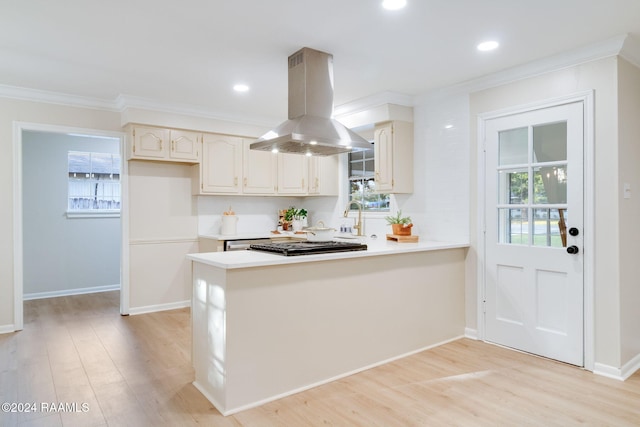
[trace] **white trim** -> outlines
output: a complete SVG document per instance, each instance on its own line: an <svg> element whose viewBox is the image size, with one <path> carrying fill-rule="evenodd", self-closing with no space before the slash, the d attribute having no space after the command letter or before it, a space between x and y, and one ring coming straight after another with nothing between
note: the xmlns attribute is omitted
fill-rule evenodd
<svg viewBox="0 0 640 427"><path fill-rule="evenodd" d="M129 218L129 194L128 190L129 186L128 177L129 176L128 163L125 156L127 144L127 140L130 136L126 133L120 142L121 162L121 172L120 176L121 194L121 206L120 210L121 220L121 271L120 315L129 315L130 293L130 271Z"/></svg>
<svg viewBox="0 0 640 427"><path fill-rule="evenodd" d="M428 99L434 96L443 96L462 93L470 93L504 85L513 82L576 66L582 64L622 54L628 60L632 61L630 53L633 49L634 41L629 41L630 37L626 34L614 37L572 50L517 66L498 72L486 75L479 78L442 88L437 88L432 91L416 96L415 103L420 104L423 99ZM622 49L628 43L631 47L626 50Z"/></svg>
<svg viewBox="0 0 640 427"><path fill-rule="evenodd" d="M384 104L394 104L413 107L425 97L430 97L438 93L449 93L472 92L500 85L611 56L620 55L629 61L640 67L640 56L637 52L637 42L630 36L625 34L542 59L451 86L440 88L415 96L389 91L383 92L336 106L334 110L334 117L340 117L352 114ZM0 85L0 97L34 102L95 109L122 113L129 109L139 109L220 120L270 127L275 124L273 118L261 117L231 116L227 113L208 110L184 104L171 104L136 96L120 94L113 100L79 96L57 92L4 85Z"/></svg>
<svg viewBox="0 0 640 427"><path fill-rule="evenodd" d="M181 301L170 303L161 304L129 308L129 314L134 315L149 313L178 309L191 307L191 300L184 300L186 301Z"/></svg>
<svg viewBox="0 0 640 427"><path fill-rule="evenodd" d="M415 97L413 96L390 91L386 91L362 98L346 103L334 107L333 117L340 121L342 116L348 116L360 112L374 108L381 105L390 104L412 107L415 105Z"/></svg>
<svg viewBox="0 0 640 427"><path fill-rule="evenodd" d="M23 291L24 272L23 245L23 228L22 215L23 211L22 188L22 137L23 131L36 131L67 134L72 133L93 135L120 139L121 160L126 167L124 152L126 134L122 132L73 127L14 121L13 126L13 208L14 280L14 324L15 330L23 330ZM128 214L121 210L122 235L121 251L128 256ZM121 261L120 272L121 294L129 294L129 264ZM121 193L123 197L127 194L128 168L121 168ZM0 85L0 97L5 87ZM121 296L121 313L123 309Z"/></svg>
<svg viewBox="0 0 640 427"><path fill-rule="evenodd" d="M584 368L591 371L595 369L594 359L595 355L595 314L594 303L595 293L594 276L595 200L595 181L594 158L595 148L594 133L595 129L594 112L594 90L589 90L510 108L478 114L478 132L477 137L478 161L478 183L477 204L478 208L477 287L477 315L479 339L484 340L485 334L484 321L485 269L486 240L484 232L486 200L485 187L486 172L484 155L485 137L485 124L487 120L560 105L578 102L583 103L584 143L584 185L583 189L584 193L584 273Z"/></svg>
<svg viewBox="0 0 640 427"><path fill-rule="evenodd" d="M77 211L66 211L65 215L68 219L87 218L120 218L120 210L79 210Z"/></svg>
<svg viewBox="0 0 640 427"><path fill-rule="evenodd" d="M620 368L616 368L611 366L595 362L593 372L595 374L616 380L623 381L624 379L622 375L622 371Z"/></svg>
<svg viewBox="0 0 640 427"><path fill-rule="evenodd" d="M112 291L120 290L121 286L118 284L114 285L100 286L93 287L70 289L63 290L57 291L41 292L31 293L26 293L22 296L24 301L29 300L33 300L66 296L86 294L107 292Z"/></svg>
<svg viewBox="0 0 640 427"><path fill-rule="evenodd" d="M215 399L210 399L208 393L203 393L208 400L214 405L223 416L227 416L249 409L254 408L279 399L301 392L347 377L361 372L411 356L464 338L463 336L459 336L431 345L427 346L396 356L341 374L301 387L279 394L248 404L224 411ZM200 392L202 388L194 383L193 383Z"/></svg>
<svg viewBox="0 0 640 427"><path fill-rule="evenodd" d="M632 36L630 36L625 39L620 55L622 57L629 62L636 66L640 68L640 41Z"/></svg>
<svg viewBox="0 0 640 427"><path fill-rule="evenodd" d="M57 92L5 85L0 84L0 97L42 103L46 103L66 106L86 108L117 112L121 111L117 107L116 102L97 98L80 96Z"/></svg>
<svg viewBox="0 0 640 427"><path fill-rule="evenodd" d="M22 206L22 133L25 128L20 122L13 122L13 152L14 156L13 173L13 244L14 269L13 271L14 277L14 324L15 330L23 330L23 223Z"/></svg>
<svg viewBox="0 0 640 427"><path fill-rule="evenodd" d="M14 324L10 324L6 325L0 325L0 334L4 334L16 332L18 330L15 326Z"/></svg>
<svg viewBox="0 0 640 427"><path fill-rule="evenodd" d="M471 339L474 340L478 340L478 331L477 329L467 328L469 327L465 328L465 335L464 333L465 338Z"/></svg>
<svg viewBox="0 0 640 427"><path fill-rule="evenodd" d="M624 364L621 370L622 377L625 381L627 379L637 371L640 370L640 354L638 354L628 362Z"/></svg>

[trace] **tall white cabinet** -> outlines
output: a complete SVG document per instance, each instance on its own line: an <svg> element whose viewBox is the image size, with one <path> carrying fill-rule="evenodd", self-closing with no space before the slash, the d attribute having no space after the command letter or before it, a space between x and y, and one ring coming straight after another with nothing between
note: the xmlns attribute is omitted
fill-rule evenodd
<svg viewBox="0 0 640 427"><path fill-rule="evenodd" d="M376 124L374 135L375 171L375 177L376 189L381 192L392 193L413 193L413 123L398 121L391 121L383 123Z"/></svg>

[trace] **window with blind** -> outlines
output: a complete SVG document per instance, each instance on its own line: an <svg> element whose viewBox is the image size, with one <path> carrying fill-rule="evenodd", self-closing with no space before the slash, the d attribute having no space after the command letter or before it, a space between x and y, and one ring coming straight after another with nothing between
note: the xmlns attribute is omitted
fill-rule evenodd
<svg viewBox="0 0 640 427"><path fill-rule="evenodd" d="M119 154L88 152L68 151L68 214L119 215L121 202L120 175L120 158Z"/></svg>
<svg viewBox="0 0 640 427"><path fill-rule="evenodd" d="M371 212L388 212L390 209L390 201L389 194L380 193L376 192L375 181L374 176L375 172L374 165L374 149L349 153L348 170L350 200L362 203L363 210ZM350 209L355 210L355 204Z"/></svg>

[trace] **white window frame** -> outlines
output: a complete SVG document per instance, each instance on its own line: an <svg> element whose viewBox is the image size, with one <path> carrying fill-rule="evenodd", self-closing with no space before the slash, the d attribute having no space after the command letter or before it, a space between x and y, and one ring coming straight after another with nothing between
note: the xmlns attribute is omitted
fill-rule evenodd
<svg viewBox="0 0 640 427"><path fill-rule="evenodd" d="M120 208L114 209L73 209L69 207L69 200L72 196L69 189L69 185L68 184L67 195L67 202L66 217L70 219L85 218L120 218ZM70 150L69 155L72 153L88 153L91 158L95 154L117 156L115 160L119 167L121 162L120 155L116 153L104 153L84 151ZM121 172L119 170L118 176L120 206L122 203ZM93 170L87 172L93 176L94 174ZM71 178L67 181L71 183Z"/></svg>

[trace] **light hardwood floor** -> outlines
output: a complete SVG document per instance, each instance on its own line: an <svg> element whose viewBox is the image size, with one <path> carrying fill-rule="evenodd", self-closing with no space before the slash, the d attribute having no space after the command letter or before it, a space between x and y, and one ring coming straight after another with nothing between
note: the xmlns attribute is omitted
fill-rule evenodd
<svg viewBox="0 0 640 427"><path fill-rule="evenodd" d="M0 413L0 426L321 426L560 426L583 425L606 426L640 426L640 372L623 382L601 377L574 367L471 340L464 339L427 351L228 417L222 417L191 384L194 375L190 363L190 318L188 309L125 317L118 315L118 292L103 293L25 302L25 329L19 333L0 335L0 402L31 403L75 403L88 405L88 412L34 413Z"/></svg>

